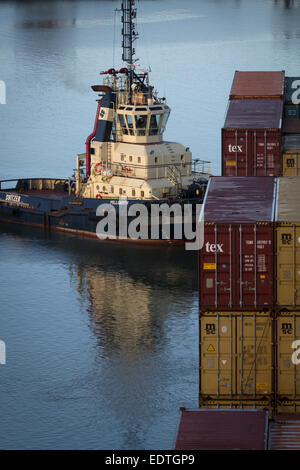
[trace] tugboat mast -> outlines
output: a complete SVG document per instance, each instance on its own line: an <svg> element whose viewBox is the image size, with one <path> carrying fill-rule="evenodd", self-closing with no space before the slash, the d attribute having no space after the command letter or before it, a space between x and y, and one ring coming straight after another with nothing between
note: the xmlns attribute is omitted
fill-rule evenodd
<svg viewBox="0 0 300 470"><path fill-rule="evenodd" d="M122 60L126 63L128 71L129 97L130 102L132 105L132 99L134 88L138 87L144 93L150 91L149 86L145 81L147 77L147 72L137 74L135 71L135 63L139 60L133 58L135 54L134 42L138 37L135 27L136 28L135 22L137 9L135 7L135 0L123 0L121 4L121 10L122 14L121 21L123 25L122 28Z"/></svg>
<svg viewBox="0 0 300 470"><path fill-rule="evenodd" d="M130 97L132 94L132 87L134 75L134 63L139 59L132 59L135 54L135 50L133 46L134 41L138 38L138 34L135 29L135 24L133 20L136 18L135 0L123 0L121 6L122 16L121 20L123 24L122 31L122 47L123 51L122 56L122 60L126 63L128 67L130 91Z"/></svg>

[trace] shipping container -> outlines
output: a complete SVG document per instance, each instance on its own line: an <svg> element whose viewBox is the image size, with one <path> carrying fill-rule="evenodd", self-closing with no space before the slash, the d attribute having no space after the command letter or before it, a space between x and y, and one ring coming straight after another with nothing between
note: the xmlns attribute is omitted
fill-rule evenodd
<svg viewBox="0 0 300 470"><path fill-rule="evenodd" d="M208 410L202 409L190 410L182 408L176 438L174 450L263 450L267 448L268 436L268 412L261 410Z"/></svg>
<svg viewBox="0 0 300 470"><path fill-rule="evenodd" d="M251 312L223 312L209 315L200 315L199 322L200 344L199 353L200 363L199 378L199 402L207 406L209 401L216 402L223 399L223 405L227 399L233 405L233 401L247 403L250 407L250 403L263 401L264 406L270 406L273 401L274 385L274 336L272 316L271 312L265 313Z"/></svg>
<svg viewBox="0 0 300 470"><path fill-rule="evenodd" d="M300 150L298 151L294 151L290 150L283 153L283 172L282 170L283 176L299 176L300 174Z"/></svg>
<svg viewBox="0 0 300 470"><path fill-rule="evenodd" d="M281 133L283 104L281 100L268 100L258 99L256 100L234 100L229 102L225 122L222 131L222 176L277 176L281 175Z"/></svg>
<svg viewBox="0 0 300 470"><path fill-rule="evenodd" d="M285 81L284 83L285 71L236 71L234 77L232 87L230 93L230 99L244 99L267 98L282 99L284 94Z"/></svg>
<svg viewBox="0 0 300 470"><path fill-rule="evenodd" d="M282 176L300 176L300 134L290 134L283 136L283 146L282 169Z"/></svg>
<svg viewBox="0 0 300 470"><path fill-rule="evenodd" d="M296 134L300 135L300 119L289 119L285 118L283 119L282 128L282 132L284 135L288 135L290 134L294 135Z"/></svg>
<svg viewBox="0 0 300 470"><path fill-rule="evenodd" d="M275 412L275 416L276 415L284 414L292 416L296 413L300 413L300 400L285 400L277 398L277 402L275 408L274 407Z"/></svg>
<svg viewBox="0 0 300 470"><path fill-rule="evenodd" d="M299 105L289 104L285 104L284 107L284 117L288 119L295 119L300 118L300 107Z"/></svg>
<svg viewBox="0 0 300 470"><path fill-rule="evenodd" d="M283 138L283 151L285 152L291 150L295 150L300 152L300 133L298 134L294 134L284 135Z"/></svg>
<svg viewBox="0 0 300 470"><path fill-rule="evenodd" d="M201 312L219 310L229 311L240 310L268 310L273 308L274 302L273 276L274 272L273 224L274 218L276 180L270 177L260 178L251 177L247 178L239 177L230 178L220 177L214 177L210 179L206 194L202 215L204 222L204 241L203 246L199 253L199 308Z"/></svg>
<svg viewBox="0 0 300 470"><path fill-rule="evenodd" d="M275 416L273 420L269 424L269 435L268 442L269 440L268 449L271 450L300 450L300 419L299 408L298 413L292 414L282 414Z"/></svg>
<svg viewBox="0 0 300 470"><path fill-rule="evenodd" d="M285 103L294 104L300 104L296 102L300 99L300 77L285 77L285 92L284 99Z"/></svg>
<svg viewBox="0 0 300 470"><path fill-rule="evenodd" d="M277 314L276 321L276 402L277 412L294 412L300 410L300 312L290 312Z"/></svg>
<svg viewBox="0 0 300 470"><path fill-rule="evenodd" d="M295 176L286 176L278 179L277 192L276 225L276 248L277 268L276 272L277 296L277 309L300 310L300 190L299 177Z"/></svg>

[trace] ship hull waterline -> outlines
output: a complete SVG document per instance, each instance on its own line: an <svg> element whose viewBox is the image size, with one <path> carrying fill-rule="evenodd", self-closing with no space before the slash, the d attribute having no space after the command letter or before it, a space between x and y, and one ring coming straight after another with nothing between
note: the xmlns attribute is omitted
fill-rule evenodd
<svg viewBox="0 0 300 470"><path fill-rule="evenodd" d="M134 238L118 236L118 228L115 236L99 236L97 233L97 224L102 219L96 216L96 209L100 204L113 202L118 209L119 200L89 200L90 204L86 201L79 203L71 197L64 196L61 200L29 195L19 194L15 192L7 191L0 191L0 223L28 226L49 232L53 231L102 241L126 242L150 245L184 246L187 241L193 242L193 240L187 240L184 236L180 238L174 236L175 232L175 225L170 220L170 236L164 236L161 224L159 225L159 238L151 238L150 231L150 223L148 226L148 237ZM7 197L14 197L18 196L18 203L7 201ZM129 201L140 204L146 201ZM128 217L127 230L131 220L133 219ZM195 218L193 221L193 230L195 230ZM92 208L84 207L92 204ZM37 210L40 205L42 210ZM29 208L23 208L26 204ZM182 233L184 233L184 227L182 227Z"/></svg>

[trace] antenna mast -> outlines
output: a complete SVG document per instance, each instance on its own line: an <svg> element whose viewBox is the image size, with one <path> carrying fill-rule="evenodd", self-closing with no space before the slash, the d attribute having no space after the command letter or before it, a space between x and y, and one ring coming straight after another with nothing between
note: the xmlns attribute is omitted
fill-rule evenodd
<svg viewBox="0 0 300 470"><path fill-rule="evenodd" d="M123 0L121 6L122 16L121 20L123 24L122 31L122 47L123 51L122 56L122 60L127 63L129 70L129 75L130 97L132 93L132 88L134 73L134 63L139 59L132 59L135 54L135 50L133 46L134 41L138 38L138 34L135 30L135 24L133 20L136 18L135 0Z"/></svg>

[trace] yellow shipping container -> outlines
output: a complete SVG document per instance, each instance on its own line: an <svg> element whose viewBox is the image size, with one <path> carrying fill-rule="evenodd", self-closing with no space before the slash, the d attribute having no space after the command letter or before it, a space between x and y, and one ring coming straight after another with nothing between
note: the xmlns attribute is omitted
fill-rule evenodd
<svg viewBox="0 0 300 470"><path fill-rule="evenodd" d="M299 402L297 406L299 409L300 399L300 313L298 312L280 313L276 319L276 402L279 406L281 403L283 407L287 409L294 406L297 401ZM286 401L285 405L282 404Z"/></svg>
<svg viewBox="0 0 300 470"><path fill-rule="evenodd" d="M281 177L278 182L277 189L276 233L277 283L277 308L282 309L295 310L300 309L300 179L297 177Z"/></svg>
<svg viewBox="0 0 300 470"><path fill-rule="evenodd" d="M263 409L268 410L268 415L271 420L275 412L272 401L269 397L265 397L265 399L259 400L250 400L240 399L242 400L234 399L227 400L225 399L212 400L210 399L204 398L200 396L199 408L212 409L243 409L247 410L256 409Z"/></svg>
<svg viewBox="0 0 300 470"><path fill-rule="evenodd" d="M244 313L223 312L219 314L200 316L200 340L199 357L200 361L199 378L199 401L208 399L213 400L228 399L251 400L270 399L274 391L274 346L272 320L271 313L248 312Z"/></svg>
<svg viewBox="0 0 300 470"><path fill-rule="evenodd" d="M279 308L295 309L300 307L300 223L296 224L282 223L276 228L277 262L277 304Z"/></svg>
<svg viewBox="0 0 300 470"><path fill-rule="evenodd" d="M283 413L288 414L300 413L300 401L287 401L281 400L283 401L278 401L274 410L276 413L277 414Z"/></svg>
<svg viewBox="0 0 300 470"><path fill-rule="evenodd" d="M296 176L300 175L300 150L289 150L283 152L283 163L282 168L283 172L283 176Z"/></svg>

